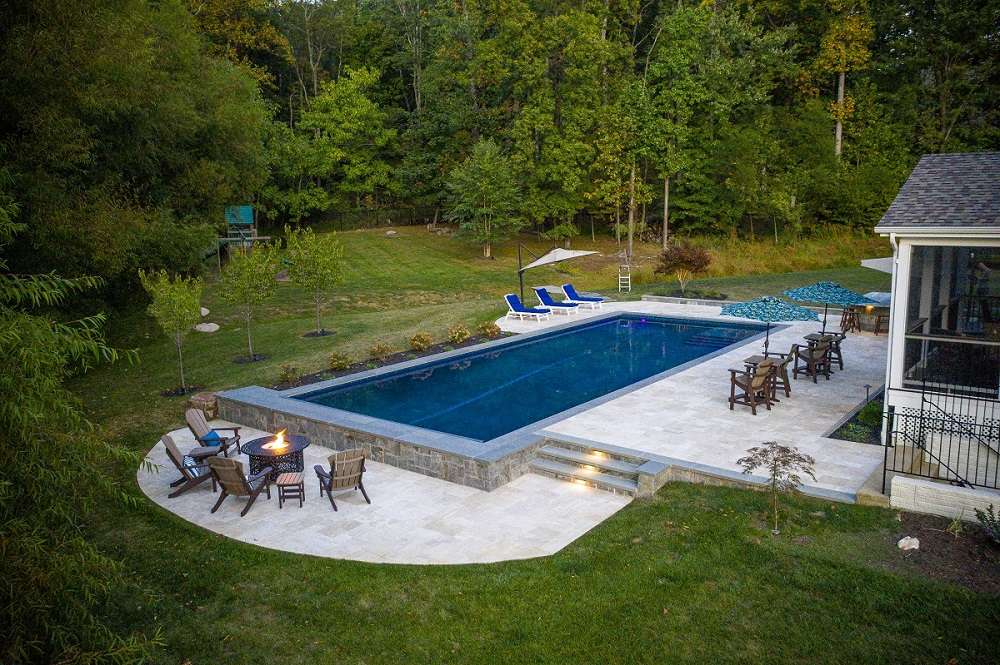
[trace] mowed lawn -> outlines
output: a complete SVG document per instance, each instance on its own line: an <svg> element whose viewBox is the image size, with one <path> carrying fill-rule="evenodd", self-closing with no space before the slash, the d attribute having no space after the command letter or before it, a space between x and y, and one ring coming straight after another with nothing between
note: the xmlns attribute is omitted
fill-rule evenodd
<svg viewBox="0 0 1000 665"><path fill-rule="evenodd" d="M86 518L99 546L121 560L134 584L117 591L105 611L118 625L152 634L159 629L164 645L154 663L531 663L798 662L845 663L995 663L1000 600L922 577L908 569L895 546L898 524L892 511L794 499L781 537L772 538L766 525L767 496L752 491L671 484L652 499L637 501L553 557L501 564L439 567L375 565L286 554L234 542L202 530L141 499L135 509L106 508ZM413 332L425 330L440 340L449 326L460 322L471 326L502 314L500 295L516 288L514 247L504 246L495 262L479 258L474 247L418 229L401 229L396 237L373 231L341 234L347 250L346 276L326 319L334 337L302 338L314 325L309 297L286 283L254 323L255 348L269 358L249 365L232 362L245 350L245 329L208 280L204 302L223 329L212 335L192 333L185 348L190 380L210 390L275 382L281 365L290 362L303 371L319 371L332 350L363 358L372 342L384 339L402 349ZM109 436L145 452L165 430L180 426L185 400L159 395L177 384L174 352L142 312L116 316L112 332L117 345L139 349L140 363L102 368L74 382L75 389ZM887 288L887 276L845 264L783 276L716 277L726 294L748 297L831 277L853 287ZM586 289L614 289L614 240L597 243L604 256L580 262L566 273L548 269L533 273L529 283L561 283L567 275ZM116 469L123 489L138 496L133 469ZM531 250L541 254L546 245L532 242Z"/></svg>

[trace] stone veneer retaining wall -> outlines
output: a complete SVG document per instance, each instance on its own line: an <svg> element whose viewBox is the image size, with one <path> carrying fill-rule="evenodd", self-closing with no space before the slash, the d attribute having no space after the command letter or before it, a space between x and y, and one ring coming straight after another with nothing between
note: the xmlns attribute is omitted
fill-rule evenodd
<svg viewBox="0 0 1000 665"><path fill-rule="evenodd" d="M524 474L535 451L542 443L541 436L536 444L514 451L498 459L478 459L344 427L266 407L234 401L221 396L218 399L219 418L271 432L287 429L290 434L305 435L313 442L335 450L363 448L369 459L444 480L488 491L495 489Z"/></svg>

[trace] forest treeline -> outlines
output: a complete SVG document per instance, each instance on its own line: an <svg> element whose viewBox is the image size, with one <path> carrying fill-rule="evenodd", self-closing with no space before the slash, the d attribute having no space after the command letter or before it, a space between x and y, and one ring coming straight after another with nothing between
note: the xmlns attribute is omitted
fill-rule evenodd
<svg viewBox="0 0 1000 665"><path fill-rule="evenodd" d="M192 270L220 224L224 205L253 202L264 224L300 224L342 212L443 220L451 208L456 174L487 173L499 163L506 194L518 204L502 214L560 239L591 228L662 236L665 216L672 234L795 235L829 225L871 228L921 153L996 149L1000 4L995 0L724 0L696 2L685 0L282 0L2 0L0 118L6 187L27 227L9 251L11 266L134 283L137 269ZM483 142L493 160L476 169L459 169Z"/></svg>

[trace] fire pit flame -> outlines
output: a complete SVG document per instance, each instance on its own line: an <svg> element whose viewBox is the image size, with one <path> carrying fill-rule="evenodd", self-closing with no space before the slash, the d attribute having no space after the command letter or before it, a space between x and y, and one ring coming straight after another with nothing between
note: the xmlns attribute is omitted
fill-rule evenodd
<svg viewBox="0 0 1000 665"><path fill-rule="evenodd" d="M287 443L284 438L286 430L281 430L276 435L274 440L263 445L262 448L269 450L281 449L286 447Z"/></svg>

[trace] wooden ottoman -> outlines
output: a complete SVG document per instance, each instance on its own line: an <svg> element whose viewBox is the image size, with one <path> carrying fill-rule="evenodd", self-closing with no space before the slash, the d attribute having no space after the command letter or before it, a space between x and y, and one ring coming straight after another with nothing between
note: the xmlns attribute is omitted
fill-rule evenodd
<svg viewBox="0 0 1000 665"><path fill-rule="evenodd" d="M284 500L289 499L298 499L301 508L305 499L304 480L302 472L296 472L294 473L282 473L278 475L275 483L278 489L279 509L282 508Z"/></svg>

